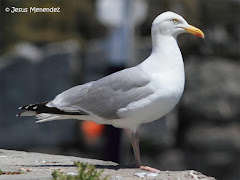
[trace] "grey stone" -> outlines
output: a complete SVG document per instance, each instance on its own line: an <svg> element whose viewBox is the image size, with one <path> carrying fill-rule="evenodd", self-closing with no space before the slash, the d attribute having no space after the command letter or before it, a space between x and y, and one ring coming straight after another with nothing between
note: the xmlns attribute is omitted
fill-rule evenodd
<svg viewBox="0 0 240 180"><path fill-rule="evenodd" d="M196 149L202 150L217 151L221 150L222 151L240 151L240 125L235 123L233 124L220 127L208 125L207 124L203 125L194 126L186 132L186 140L185 138L186 144L187 144Z"/></svg>
<svg viewBox="0 0 240 180"><path fill-rule="evenodd" d="M51 180L51 173L55 170L60 170L61 172L68 173L72 174L77 173L76 168L73 164L74 161L78 161L88 163L96 166L98 170L103 169L104 171L101 176L109 176L109 180L137 180L142 179L137 176L138 173L145 172L139 169L124 166L120 166L116 163L98 160L69 156L53 155L37 153L33 153L20 151L6 150L0 149L0 169L3 171L16 171L19 169L23 171L23 174L15 175L0 175L0 180ZM208 177L198 172L191 170L185 171L162 171L157 175L147 172L143 174L145 174L144 179L149 180L161 180L165 179L176 180L193 180L191 179L200 180L213 180L216 178Z"/></svg>
<svg viewBox="0 0 240 180"><path fill-rule="evenodd" d="M240 105L240 70L240 64L230 59L225 59L216 57L210 58L190 57L185 64L186 76L186 87L181 102L182 106L181 108L184 112L184 119L188 119L191 121L205 120L206 121L218 121L222 122L229 121L238 121L239 119L240 113L239 109Z"/></svg>

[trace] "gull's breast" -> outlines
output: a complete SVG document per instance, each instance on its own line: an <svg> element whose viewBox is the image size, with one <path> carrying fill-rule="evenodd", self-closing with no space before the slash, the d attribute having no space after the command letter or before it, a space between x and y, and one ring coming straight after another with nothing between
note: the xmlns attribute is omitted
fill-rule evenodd
<svg viewBox="0 0 240 180"><path fill-rule="evenodd" d="M121 121L125 121L124 119L129 120L128 126L136 126L141 124L150 122L158 119L164 116L174 108L179 101L182 95L184 88L184 68L180 71L171 71L157 75L153 75L152 80L148 85L153 89L154 93L144 98L137 101L131 103L126 107L119 110L118 113L123 119Z"/></svg>

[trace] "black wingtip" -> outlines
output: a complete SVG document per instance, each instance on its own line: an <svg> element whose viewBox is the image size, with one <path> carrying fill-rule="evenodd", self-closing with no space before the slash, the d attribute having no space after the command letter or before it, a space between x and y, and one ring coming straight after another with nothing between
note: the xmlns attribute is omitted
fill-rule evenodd
<svg viewBox="0 0 240 180"><path fill-rule="evenodd" d="M82 111L80 112L66 112L57 108L58 107L49 107L45 105L49 102L47 100L46 102L34 104L31 104L19 107L18 109L21 110L25 110L25 111L16 115L17 117L20 116L33 116L37 114L44 113L57 114L74 115L86 115L88 114Z"/></svg>

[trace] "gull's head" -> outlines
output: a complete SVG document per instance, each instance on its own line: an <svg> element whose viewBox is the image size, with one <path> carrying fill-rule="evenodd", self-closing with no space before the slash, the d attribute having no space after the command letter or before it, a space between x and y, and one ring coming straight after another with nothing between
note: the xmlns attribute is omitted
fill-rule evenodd
<svg viewBox="0 0 240 180"><path fill-rule="evenodd" d="M188 33L190 33L198 37L204 38L204 33L199 29L193 26L188 24L184 18L177 14L169 11L167 12L165 12L156 17L152 24L152 33L157 34L159 34L165 36L172 36L176 38L179 34L187 32Z"/></svg>

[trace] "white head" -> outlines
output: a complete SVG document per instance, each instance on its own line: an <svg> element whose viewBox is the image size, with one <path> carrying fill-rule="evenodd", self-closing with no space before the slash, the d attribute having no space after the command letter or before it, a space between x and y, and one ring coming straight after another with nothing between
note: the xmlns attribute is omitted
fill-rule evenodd
<svg viewBox="0 0 240 180"><path fill-rule="evenodd" d="M175 38L180 34L186 32L190 33L198 37L200 37L204 38L204 36L203 32L199 29L195 27L188 24L184 18L177 14L169 11L167 12L165 12L156 17L152 24L152 35L159 35L168 36L172 36Z"/></svg>

